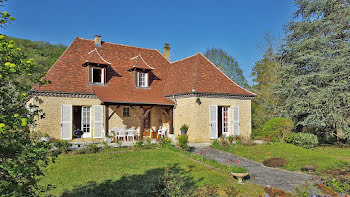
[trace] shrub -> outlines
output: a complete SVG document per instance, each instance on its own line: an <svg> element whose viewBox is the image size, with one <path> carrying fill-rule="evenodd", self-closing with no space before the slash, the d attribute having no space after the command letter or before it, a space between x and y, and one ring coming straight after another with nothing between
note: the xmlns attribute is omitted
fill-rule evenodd
<svg viewBox="0 0 350 197"><path fill-rule="evenodd" d="M167 138L163 137L163 138L158 139L158 143L159 147L165 147L172 146L172 143L171 138Z"/></svg>
<svg viewBox="0 0 350 197"><path fill-rule="evenodd" d="M232 144L235 139L235 136L231 135L228 137L229 144L230 142Z"/></svg>
<svg viewBox="0 0 350 197"><path fill-rule="evenodd" d="M185 132L185 134L186 134L189 128L189 126L185 124L183 124L180 129L180 130Z"/></svg>
<svg viewBox="0 0 350 197"><path fill-rule="evenodd" d="M52 143L54 147L56 147L58 149L59 153L67 153L69 148L70 147L72 146L69 142L61 140L56 140L58 141L55 141Z"/></svg>
<svg viewBox="0 0 350 197"><path fill-rule="evenodd" d="M141 148L143 146L144 142L144 141L145 140L141 139L139 140L135 143L135 147Z"/></svg>
<svg viewBox="0 0 350 197"><path fill-rule="evenodd" d="M265 123L263 128L261 131L262 136L266 138L271 138L271 141L274 142L282 141L287 138L289 134L292 130L294 127L292 120L288 118L273 118L271 119Z"/></svg>
<svg viewBox="0 0 350 197"><path fill-rule="evenodd" d="M288 164L288 162L283 158L270 158L272 159L267 159L263 161L263 163L265 166L272 167L281 167Z"/></svg>
<svg viewBox="0 0 350 197"><path fill-rule="evenodd" d="M211 147L215 148L219 148L220 146L220 142L216 139L212 141L211 146Z"/></svg>
<svg viewBox="0 0 350 197"><path fill-rule="evenodd" d="M188 135L184 134L178 135L178 139L177 137L178 142L178 146L185 150L188 150L189 146L188 148Z"/></svg>
<svg viewBox="0 0 350 197"><path fill-rule="evenodd" d="M288 141L297 146L303 147L304 148L311 149L315 148L318 144L318 140L317 136L311 133L295 133L291 135L290 136L288 140Z"/></svg>

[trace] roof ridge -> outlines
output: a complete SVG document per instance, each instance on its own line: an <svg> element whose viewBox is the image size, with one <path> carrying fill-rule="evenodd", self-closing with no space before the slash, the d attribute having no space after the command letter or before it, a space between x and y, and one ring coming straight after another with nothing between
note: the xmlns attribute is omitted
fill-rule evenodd
<svg viewBox="0 0 350 197"><path fill-rule="evenodd" d="M236 85L241 88L245 90L254 95L256 95L256 94L246 89L239 85L230 78L222 71L214 64L206 57L201 53L199 51L198 55L199 54L203 57L213 66L218 70L227 78Z"/></svg>
<svg viewBox="0 0 350 197"><path fill-rule="evenodd" d="M199 53L201 52L197 53L191 56L178 60L174 62L171 62L171 64L176 63L181 61L186 60L195 56L199 54L201 54Z"/></svg>
<svg viewBox="0 0 350 197"><path fill-rule="evenodd" d="M158 51L159 50L147 48L134 46L126 45L118 43L115 43L104 41L101 42L110 44L123 46L128 47L136 48L150 50L154 50ZM95 40L84 38L78 38L81 39L90 41L94 41Z"/></svg>

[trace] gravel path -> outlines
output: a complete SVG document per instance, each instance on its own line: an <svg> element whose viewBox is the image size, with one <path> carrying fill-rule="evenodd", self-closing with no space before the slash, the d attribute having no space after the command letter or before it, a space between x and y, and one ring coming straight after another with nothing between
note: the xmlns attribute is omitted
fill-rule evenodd
<svg viewBox="0 0 350 197"><path fill-rule="evenodd" d="M197 144L199 145L192 144L191 151L196 154L200 154L206 158L215 160L223 164L227 165L227 161L231 159L235 161L240 161L242 166L248 169L250 176L249 182L250 181L263 186L269 185L275 188L282 189L286 191L294 193L297 186L305 184L306 180L309 183L313 183L318 177L313 175L296 172L292 172L277 168L272 168L264 166L263 164L234 154L212 148L205 145Z"/></svg>

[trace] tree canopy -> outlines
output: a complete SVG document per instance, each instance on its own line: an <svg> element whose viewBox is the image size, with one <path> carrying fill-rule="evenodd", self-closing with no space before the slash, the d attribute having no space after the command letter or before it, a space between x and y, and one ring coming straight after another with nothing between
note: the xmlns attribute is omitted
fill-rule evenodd
<svg viewBox="0 0 350 197"><path fill-rule="evenodd" d="M230 78L238 84L243 87L247 89L251 88L250 87L243 73L243 72L238 63L234 58L221 49L213 48L209 49L207 49L204 55L215 65L221 70Z"/></svg>
<svg viewBox="0 0 350 197"><path fill-rule="evenodd" d="M279 74L279 86L275 92L284 100L281 106L281 113L293 118L299 131L306 127L312 128L318 134L325 133L336 135L338 139L350 139L350 30L350 2L347 0L314 0L310 1L300 0L296 0L295 4L298 8L294 15L294 17L286 27L287 36L281 50L281 59L282 65Z"/></svg>

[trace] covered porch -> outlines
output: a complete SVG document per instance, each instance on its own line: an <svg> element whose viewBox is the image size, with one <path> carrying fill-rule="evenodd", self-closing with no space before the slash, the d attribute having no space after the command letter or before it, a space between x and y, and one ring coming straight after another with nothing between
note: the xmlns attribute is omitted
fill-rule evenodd
<svg viewBox="0 0 350 197"><path fill-rule="evenodd" d="M168 135L174 133L173 124L173 105L156 104L138 103L129 103L107 102L103 103L105 110L105 123L104 128L106 136L112 136L116 137L117 132L119 137L124 135L123 139L124 141L129 140L133 137L130 133L134 133L135 138L132 139L143 139L143 137L154 138L158 138L158 132L161 128Z"/></svg>

